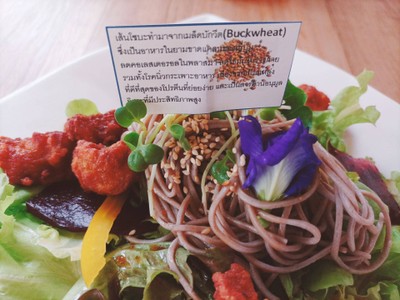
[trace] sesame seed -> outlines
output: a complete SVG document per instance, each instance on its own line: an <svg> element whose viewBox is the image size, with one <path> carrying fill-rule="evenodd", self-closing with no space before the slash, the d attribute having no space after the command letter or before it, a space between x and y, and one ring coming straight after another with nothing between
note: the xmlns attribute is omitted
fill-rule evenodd
<svg viewBox="0 0 400 300"><path fill-rule="evenodd" d="M205 228L205 229L201 231L201 234L207 235L208 234L211 232L211 228L209 227Z"/></svg>
<svg viewBox="0 0 400 300"><path fill-rule="evenodd" d="M213 151L212 150L207 148L208 149L204 149L204 154L209 154Z"/></svg>
<svg viewBox="0 0 400 300"><path fill-rule="evenodd" d="M241 167L245 166L246 162L246 159L244 154L243 153L240 157L239 162L239 166Z"/></svg>
<svg viewBox="0 0 400 300"><path fill-rule="evenodd" d="M172 152L172 157L174 160L178 160L178 154L176 152Z"/></svg>
<svg viewBox="0 0 400 300"><path fill-rule="evenodd" d="M200 160L196 158L195 162L196 160L196 165L200 167L201 165L201 161Z"/></svg>

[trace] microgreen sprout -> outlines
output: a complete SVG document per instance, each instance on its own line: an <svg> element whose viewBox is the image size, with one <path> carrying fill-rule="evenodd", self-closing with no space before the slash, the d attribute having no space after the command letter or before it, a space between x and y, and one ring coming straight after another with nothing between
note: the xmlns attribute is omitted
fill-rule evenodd
<svg viewBox="0 0 400 300"><path fill-rule="evenodd" d="M219 184L222 184L230 179L228 173L228 172L230 168L228 165L229 162L234 163L235 163L235 158L233 153L232 150L228 149L225 154L224 158L214 163L211 168L211 172L212 176L216 179Z"/></svg>
<svg viewBox="0 0 400 300"><path fill-rule="evenodd" d="M140 125L143 131L146 132L145 124L140 120L145 117L147 113L147 108L143 100L130 100L122 107L118 108L115 112L115 118L119 125L123 127L127 128L134 122Z"/></svg>
<svg viewBox="0 0 400 300"><path fill-rule="evenodd" d="M124 137L124 141L132 151L128 158L128 164L129 168L135 172L141 172L145 170L149 165L154 164L160 162L164 155L163 149L159 146L155 144L142 144L142 136L135 132L131 132Z"/></svg>
<svg viewBox="0 0 400 300"><path fill-rule="evenodd" d="M213 119L222 119L220 120L226 119L226 115L224 111L217 111L219 112L214 112L210 113L210 118Z"/></svg>
<svg viewBox="0 0 400 300"><path fill-rule="evenodd" d="M134 151L132 151L128 158L128 166L135 172L141 172L145 170L149 165L159 163L162 159L164 155L164 151L160 146L153 144L147 144L145 145L141 145L137 147Z"/></svg>
<svg viewBox="0 0 400 300"><path fill-rule="evenodd" d="M186 151L190 150L191 148L190 144L185 135L185 131L184 127L179 124L172 124L168 129L172 136L174 138L181 144L182 148Z"/></svg>
<svg viewBox="0 0 400 300"><path fill-rule="evenodd" d="M140 136L137 132L130 132L124 136L123 140L128 146L132 151L135 150L138 144Z"/></svg>
<svg viewBox="0 0 400 300"><path fill-rule="evenodd" d="M135 132L130 132L124 136L123 140L132 151L128 158L128 167L135 172L142 172L150 165L159 163L162 159L164 155L163 149L159 146L155 144L146 144L144 143L147 132L146 126L141 119L145 117L147 113L147 109L145 103L141 100L129 100L125 106L118 108L115 112L115 119L121 126L127 128L133 123L137 123L141 126L142 132L139 133Z"/></svg>
<svg viewBox="0 0 400 300"><path fill-rule="evenodd" d="M275 117L275 113L278 108L279 107L267 107L269 108L264 108L260 110L259 115L262 120L270 121L274 119Z"/></svg>

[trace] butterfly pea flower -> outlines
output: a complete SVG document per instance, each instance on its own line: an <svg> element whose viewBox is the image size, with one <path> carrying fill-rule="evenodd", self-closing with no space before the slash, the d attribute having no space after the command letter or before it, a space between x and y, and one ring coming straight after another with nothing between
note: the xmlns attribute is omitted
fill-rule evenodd
<svg viewBox="0 0 400 300"><path fill-rule="evenodd" d="M316 136L309 133L307 128L303 124L300 119L296 119L288 131L282 131L270 134L263 138L261 126L257 119L252 116L246 116L238 122L241 140L241 147L243 152L248 158L248 164L246 170L247 178L243 185L244 188L253 187L259 199L270 201L274 201L285 197L297 195L303 192L312 182L320 162L313 149L313 145L317 140Z"/></svg>

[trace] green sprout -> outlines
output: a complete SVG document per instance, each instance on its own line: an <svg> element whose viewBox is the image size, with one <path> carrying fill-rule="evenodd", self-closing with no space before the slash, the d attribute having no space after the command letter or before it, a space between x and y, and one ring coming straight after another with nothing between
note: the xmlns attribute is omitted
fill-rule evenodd
<svg viewBox="0 0 400 300"><path fill-rule="evenodd" d="M219 184L222 184L230 179L227 172L228 172L230 168L228 165L229 162L235 163L235 158L233 153L232 150L228 149L224 158L214 163L211 168L211 175L216 179Z"/></svg>
<svg viewBox="0 0 400 300"><path fill-rule="evenodd" d="M119 124L123 127L128 128L132 123L136 123L140 125L143 131L140 134L136 132L130 132L124 136L123 140L132 151L128 158L128 165L131 170L135 172L142 172L150 165L159 163L162 159L164 155L163 149L159 146L155 144L146 144L144 143L147 130L145 125L141 119L145 117L147 113L147 109L145 103L141 100L129 100L125 106L118 108L115 112L115 118L118 124Z"/></svg>
<svg viewBox="0 0 400 300"><path fill-rule="evenodd" d="M259 115L262 120L270 121L274 119L275 117L275 111L279 108L277 107L267 107L269 108L265 108L261 109Z"/></svg>
<svg viewBox="0 0 400 300"><path fill-rule="evenodd" d="M146 133L146 129L145 124L140 120L145 117L147 113L147 108L143 100L138 100L130 100L123 106L115 110L115 118L118 124L123 127L127 128L134 122L140 125Z"/></svg>
<svg viewBox="0 0 400 300"><path fill-rule="evenodd" d="M168 129L173 138L174 138L181 144L182 148L186 151L190 150L191 148L190 144L186 137L185 133L185 129L179 124L172 124Z"/></svg>
<svg viewBox="0 0 400 300"><path fill-rule="evenodd" d="M227 118L225 112L223 111L217 111L219 112L214 112L210 113L210 118L213 119L219 119L223 120Z"/></svg>

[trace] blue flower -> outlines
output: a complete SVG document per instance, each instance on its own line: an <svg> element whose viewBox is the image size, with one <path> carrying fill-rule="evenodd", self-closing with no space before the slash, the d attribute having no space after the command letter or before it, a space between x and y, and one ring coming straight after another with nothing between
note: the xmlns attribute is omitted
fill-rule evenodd
<svg viewBox="0 0 400 300"><path fill-rule="evenodd" d="M292 196L302 193L312 182L320 162L313 149L313 144L318 140L315 136L309 133L307 127L306 129L300 119L296 119L288 131L282 131L270 134L263 138L261 126L257 119L251 116L247 116L238 123L240 133L242 150L249 160L246 172L247 178L243 186L245 188L253 187L256 192L258 197L263 200L274 201L286 196Z"/></svg>

